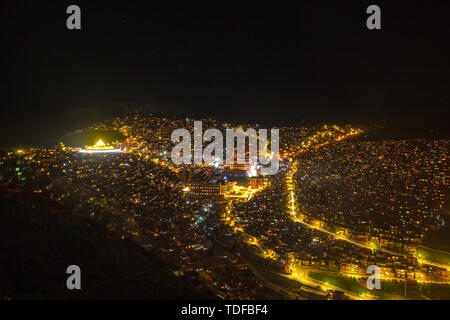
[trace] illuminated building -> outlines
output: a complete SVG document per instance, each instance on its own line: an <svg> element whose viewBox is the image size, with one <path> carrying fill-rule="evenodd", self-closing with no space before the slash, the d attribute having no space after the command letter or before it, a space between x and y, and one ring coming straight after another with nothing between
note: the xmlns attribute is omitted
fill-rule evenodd
<svg viewBox="0 0 450 320"><path fill-rule="evenodd" d="M186 192L190 192L195 196L222 196L227 192L228 188L227 184L215 183L191 183L188 188L185 188L185 190L190 190Z"/></svg>
<svg viewBox="0 0 450 320"><path fill-rule="evenodd" d="M109 146L105 144L100 138L96 144L92 146L88 146L84 149L80 149L79 153L91 153L89 154L96 153L118 153L122 151L121 149L114 148L113 146Z"/></svg>
<svg viewBox="0 0 450 320"><path fill-rule="evenodd" d="M236 178L243 177L247 176L247 170L248 172L250 166L249 163L239 164L233 163L235 164L226 164L226 163L222 165L223 169L223 174L229 177L234 177Z"/></svg>
<svg viewBox="0 0 450 320"><path fill-rule="evenodd" d="M223 165L223 169L226 170L240 170L245 171L249 170L250 166L250 164L251 163L247 162L243 164L240 164L236 163L230 164L224 163Z"/></svg>
<svg viewBox="0 0 450 320"><path fill-rule="evenodd" d="M258 188L264 185L264 179L260 177L259 178L255 177L252 177L248 179L248 185L253 188Z"/></svg>

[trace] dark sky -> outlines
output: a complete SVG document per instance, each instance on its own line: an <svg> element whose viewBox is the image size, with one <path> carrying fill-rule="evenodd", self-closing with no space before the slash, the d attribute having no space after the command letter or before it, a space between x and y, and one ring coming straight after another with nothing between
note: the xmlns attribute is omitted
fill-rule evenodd
<svg viewBox="0 0 450 320"><path fill-rule="evenodd" d="M448 123L450 103L450 6L448 1L269 1L183 1L179 4L171 1L29 1L2 1L1 16L4 89L2 104L0 146L35 144L50 140L65 132L87 125L90 121L110 117L122 111L127 104L131 109L144 106L149 110L182 112L238 121L257 122L300 123L304 121L359 121L363 119L381 119L384 113L393 121L436 126ZM66 7L71 4L80 5L82 12L82 31L69 31L66 27ZM378 4L382 11L382 30L371 31L366 28L366 9L369 4Z"/></svg>

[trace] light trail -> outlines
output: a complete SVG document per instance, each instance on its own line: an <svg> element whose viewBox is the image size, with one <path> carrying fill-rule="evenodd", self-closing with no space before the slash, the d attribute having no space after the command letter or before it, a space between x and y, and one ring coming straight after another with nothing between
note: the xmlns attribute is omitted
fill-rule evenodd
<svg viewBox="0 0 450 320"><path fill-rule="evenodd" d="M334 237L335 238L346 241L357 246L367 249L373 250L374 248L368 245L365 245L361 243L357 242L354 241L342 236L336 234L327 230L314 225L308 223L301 220L296 216L294 202L293 204L294 198L294 194L292 190L291 192L291 200L292 214L295 221L300 223L310 228L315 229L330 235Z"/></svg>
<svg viewBox="0 0 450 320"><path fill-rule="evenodd" d="M93 154L106 153L119 153L123 151L120 149L114 149L96 150L90 150L82 149L78 152L83 153Z"/></svg>

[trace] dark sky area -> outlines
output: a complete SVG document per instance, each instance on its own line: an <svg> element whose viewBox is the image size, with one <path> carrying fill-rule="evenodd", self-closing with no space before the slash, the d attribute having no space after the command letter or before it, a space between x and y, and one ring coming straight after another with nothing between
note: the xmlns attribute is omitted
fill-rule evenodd
<svg viewBox="0 0 450 320"><path fill-rule="evenodd" d="M138 107L157 112L166 111L216 117L223 120L287 124L328 121L335 122L380 119L386 114L393 123L431 126L444 126L448 124L450 104L450 1L300 1L162 1L14 1L1 1L3 84L0 146L17 146L47 142L71 130L85 127L92 121L111 117L123 111L126 105L131 109ZM66 28L66 7L71 4L80 5L82 13L82 31L71 31ZM382 29L373 31L366 29L366 7L377 3L382 9Z"/></svg>

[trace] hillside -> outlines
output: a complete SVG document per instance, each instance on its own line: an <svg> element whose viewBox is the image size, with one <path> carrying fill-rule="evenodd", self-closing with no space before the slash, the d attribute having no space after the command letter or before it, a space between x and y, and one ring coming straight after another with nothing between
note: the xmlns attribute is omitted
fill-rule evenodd
<svg viewBox="0 0 450 320"><path fill-rule="evenodd" d="M6 199L0 197L0 277L0 299L175 299L179 298L188 299L206 298L205 294L195 291L183 278L179 284L176 277L165 266L149 253L128 241L113 243L103 238L94 236L90 230L78 220L62 218L43 209L34 202L34 208L19 199ZM81 266L82 290L67 290L66 285L66 267L73 264Z"/></svg>

